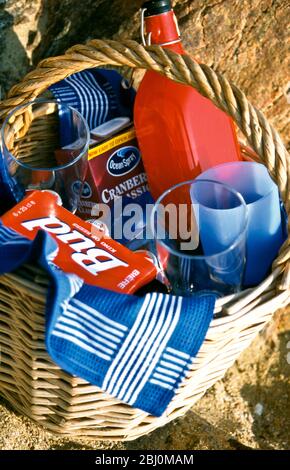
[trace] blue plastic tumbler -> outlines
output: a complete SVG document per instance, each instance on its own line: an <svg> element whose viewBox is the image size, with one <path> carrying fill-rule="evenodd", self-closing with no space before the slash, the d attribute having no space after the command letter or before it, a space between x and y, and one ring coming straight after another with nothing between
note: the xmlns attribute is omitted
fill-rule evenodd
<svg viewBox="0 0 290 470"><path fill-rule="evenodd" d="M261 282L267 274L273 261L277 255L280 248L286 238L285 222L285 217L281 209L278 187L273 181L264 165L254 162L235 162L218 165L206 171L199 176L196 180L208 180L208 179L229 185L242 195L248 207L248 227L246 245L246 265L243 284L245 286L255 285Z"/></svg>

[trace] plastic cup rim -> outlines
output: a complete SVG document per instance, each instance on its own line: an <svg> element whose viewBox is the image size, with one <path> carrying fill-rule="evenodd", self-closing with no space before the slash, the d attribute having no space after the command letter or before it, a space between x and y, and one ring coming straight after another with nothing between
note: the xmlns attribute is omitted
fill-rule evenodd
<svg viewBox="0 0 290 470"><path fill-rule="evenodd" d="M242 195L237 191L229 185L219 182L212 180L204 179L200 180L194 179L179 183L171 187L160 195L156 201L153 208L150 219L150 224L152 232L153 233L155 242L161 244L168 251L172 254L176 256L188 259L195 260L210 260L226 254L238 246L244 237L248 227L248 213L249 213L247 205ZM228 190L233 193L237 196L245 210L245 218L244 225L241 231L233 243L226 248L226 249L210 255L196 255L186 254L186 252L182 252L173 248L169 247L164 241L157 238L156 233L154 220L154 216L156 212L158 206L164 197L169 194L176 189L180 187L197 183L213 183L226 188ZM202 206L206 208L203 204L199 204Z"/></svg>
<svg viewBox="0 0 290 470"><path fill-rule="evenodd" d="M212 170L219 168L239 165L244 166L244 164L253 166L257 166L261 167L266 170L268 177L270 181L274 186L266 193L262 195L257 199L251 202L245 204L248 206L250 206L257 203L262 200L267 198L268 197L273 193L274 187L276 184L272 179L265 165L262 163L257 162L253 161L232 161L234 162L230 162L222 163L220 164L210 168L203 173L207 173ZM202 173L195 179L198 181L202 181L204 180L200 177L204 174ZM227 184L220 181L211 180L217 182L218 184L218 182L225 185L226 186ZM233 188L232 188L233 190L239 192ZM231 187L230 185L227 186Z"/></svg>

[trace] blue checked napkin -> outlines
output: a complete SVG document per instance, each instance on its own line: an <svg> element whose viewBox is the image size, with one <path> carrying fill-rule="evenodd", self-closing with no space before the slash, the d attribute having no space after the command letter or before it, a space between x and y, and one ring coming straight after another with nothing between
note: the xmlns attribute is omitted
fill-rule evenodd
<svg viewBox="0 0 290 470"><path fill-rule="evenodd" d="M133 115L133 108L136 92L132 87L124 86L124 79L117 71L94 68L75 73L51 86L49 89L53 94L56 100L60 102L73 107L82 114L91 130L112 119L118 117L129 117L132 121ZM69 133L72 125L68 121L68 116L63 115L60 120L61 130L60 134L62 139L61 143L63 147L73 140Z"/></svg>
<svg viewBox="0 0 290 470"><path fill-rule="evenodd" d="M51 282L47 297L46 318L46 344L47 350L53 360L66 371L84 379L132 406L143 410L155 416L162 416L186 374L203 341L212 318L215 301L214 294L198 294L189 298L185 298L158 293L149 293L142 297L120 294L85 284L80 278L72 274L66 274L54 265L53 260L57 252L57 244L48 233L41 230L32 242L0 223L0 274L12 271L26 262L39 262L49 275Z"/></svg>

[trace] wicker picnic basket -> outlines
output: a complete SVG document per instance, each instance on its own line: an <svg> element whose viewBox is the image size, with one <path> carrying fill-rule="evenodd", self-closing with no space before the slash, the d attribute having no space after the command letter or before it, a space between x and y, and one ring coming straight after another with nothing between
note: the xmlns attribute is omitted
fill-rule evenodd
<svg viewBox="0 0 290 470"><path fill-rule="evenodd" d="M63 435L115 440L132 440L153 430L184 414L217 380L221 379L227 370L279 308L287 306L290 302L290 245L288 237L273 265L272 272L259 286L219 300L216 305L216 315L211 324L204 342L193 363L190 371L164 415L158 418L124 404L81 379L71 376L63 371L50 360L44 345L44 312L48 281L43 271L36 266L28 265L11 274L0 277L0 341L1 353L0 376L0 394L18 411L44 426L51 431ZM279 187L288 212L290 207L289 159L280 137L267 121L261 112L248 102L244 94L233 84L204 64L198 64L186 56L178 56L174 53L156 46L144 47L132 41L122 42L92 40L86 45L78 45L68 50L65 55L44 60L17 85L12 88L7 99L0 104L0 114L1 120L17 105L30 101L43 94L50 85L76 72L98 66L107 66L152 69L180 83L191 85L234 119L250 146L266 166ZM51 136L51 129L44 129L41 121L31 127L38 137L39 148L31 148L28 136L32 117L27 113L17 117L10 127L18 130L18 139L10 145L21 155L26 152L38 152Z"/></svg>

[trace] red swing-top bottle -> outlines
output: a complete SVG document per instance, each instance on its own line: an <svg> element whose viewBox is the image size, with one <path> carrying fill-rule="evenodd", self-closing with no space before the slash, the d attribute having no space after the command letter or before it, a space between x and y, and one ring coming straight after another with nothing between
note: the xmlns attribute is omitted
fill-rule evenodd
<svg viewBox="0 0 290 470"><path fill-rule="evenodd" d="M153 71L147 71L138 90L135 103L134 116L135 126L145 168L148 178L150 190L155 199L170 187L180 182L192 179L205 170L218 164L242 159L240 152L233 120L190 86L179 84ZM185 54L181 42L176 18L172 9L170 0L146 1L142 8L146 28L147 42L169 48L179 54Z"/></svg>

